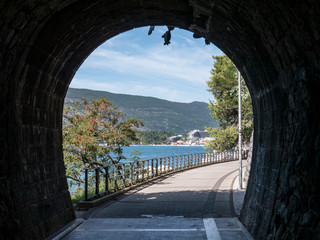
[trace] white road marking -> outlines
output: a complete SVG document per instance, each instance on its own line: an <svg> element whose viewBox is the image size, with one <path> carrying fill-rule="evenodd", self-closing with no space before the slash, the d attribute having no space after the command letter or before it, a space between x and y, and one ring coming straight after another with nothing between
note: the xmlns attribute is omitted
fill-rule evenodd
<svg viewBox="0 0 320 240"><path fill-rule="evenodd" d="M207 238L209 240L221 240L220 234L214 219L212 218L207 218L203 219L203 220L206 232Z"/></svg>
<svg viewBox="0 0 320 240"><path fill-rule="evenodd" d="M77 229L74 231L85 231L89 232L92 231L113 232L192 232L201 231L205 231L207 230L202 228L192 229L98 229L94 228L96 229Z"/></svg>

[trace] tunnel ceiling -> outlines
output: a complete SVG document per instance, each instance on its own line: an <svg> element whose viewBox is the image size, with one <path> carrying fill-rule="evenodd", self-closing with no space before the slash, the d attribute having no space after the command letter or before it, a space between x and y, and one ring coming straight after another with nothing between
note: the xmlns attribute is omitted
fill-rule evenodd
<svg viewBox="0 0 320 240"><path fill-rule="evenodd" d="M16 239L43 239L75 218L66 182L62 153L61 134L62 111L64 98L73 75L89 54L103 42L120 33L138 27L150 25L171 25L197 33L212 42L227 54L242 73L251 92L254 109L254 148L251 174L241 219L251 233L258 239L299 239L306 236L316 239L319 235L319 195L317 185L319 181L319 162L320 130L318 118L319 108L320 40L320 2L316 0L302 1L218 0L214 1L192 0L167 0L155 1L147 0L91 1L79 0L35 1L13 1L5 0L0 2L0 87L1 91L0 100L1 111L0 118L1 169L0 194L1 237Z"/></svg>

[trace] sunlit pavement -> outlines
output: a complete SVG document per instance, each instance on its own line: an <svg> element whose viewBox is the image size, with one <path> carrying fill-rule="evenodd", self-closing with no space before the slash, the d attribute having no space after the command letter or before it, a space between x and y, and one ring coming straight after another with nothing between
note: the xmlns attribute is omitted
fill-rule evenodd
<svg viewBox="0 0 320 240"><path fill-rule="evenodd" d="M141 240L146 239L215 239L219 240L238 239L252 239L250 235L236 217L242 203L244 194L243 191L237 191L237 173L238 162L235 161L207 166L181 172L159 181L154 184L137 191L131 193L110 202L100 209L92 216L81 224L74 230L63 238L64 240L85 239L137 239Z"/></svg>

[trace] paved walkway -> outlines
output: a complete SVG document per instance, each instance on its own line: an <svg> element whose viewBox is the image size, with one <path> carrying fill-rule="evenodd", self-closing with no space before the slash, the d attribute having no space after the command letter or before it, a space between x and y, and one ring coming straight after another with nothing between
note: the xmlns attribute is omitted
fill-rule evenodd
<svg viewBox="0 0 320 240"><path fill-rule="evenodd" d="M239 240L246 239L252 239L250 235L236 217L243 201L244 191L237 191L237 170L238 164L236 161L202 167L174 174L144 188L130 192L117 199L110 201L100 208L72 232L65 236L63 240L88 239L99 239L114 240L119 239L123 240L130 239L178 239L189 240L213 239L222 240L235 239Z"/></svg>

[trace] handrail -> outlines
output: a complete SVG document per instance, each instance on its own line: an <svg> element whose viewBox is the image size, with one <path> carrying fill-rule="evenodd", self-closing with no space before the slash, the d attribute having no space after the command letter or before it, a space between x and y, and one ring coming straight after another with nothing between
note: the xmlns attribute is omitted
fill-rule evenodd
<svg viewBox="0 0 320 240"><path fill-rule="evenodd" d="M234 151L232 152L225 152L217 153L211 152L182 155L177 155L173 156L149 159L145 160L133 161L94 168L86 168L84 174L85 201L89 201L108 194L136 184L148 181L161 175L164 175L176 171L218 163L230 161L234 161L239 159L239 151ZM246 159L248 155L248 151L242 151L242 159ZM95 193L89 196L90 192ZM90 188L90 182L93 187Z"/></svg>

